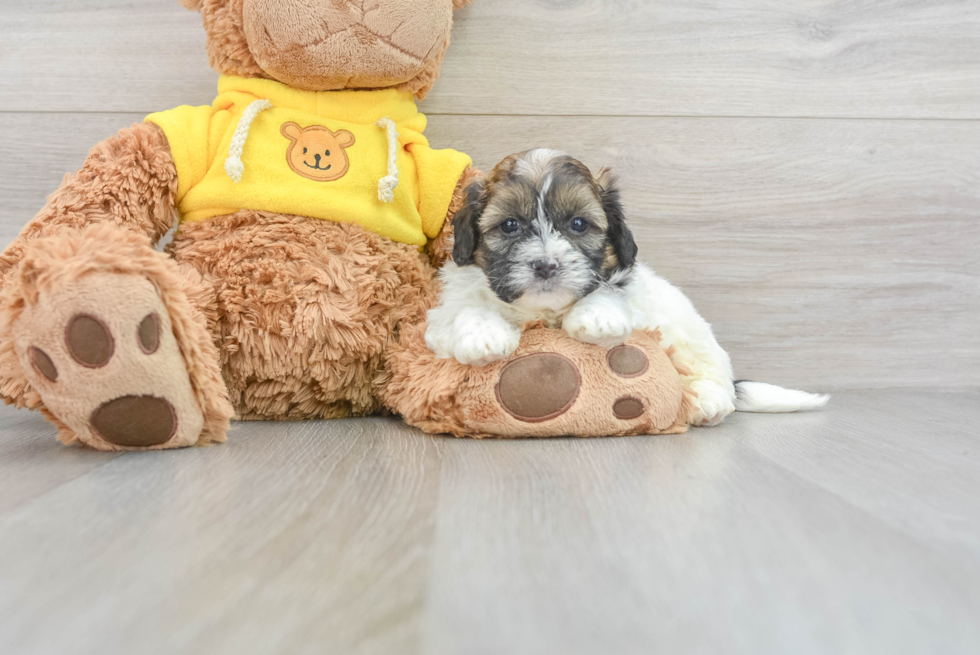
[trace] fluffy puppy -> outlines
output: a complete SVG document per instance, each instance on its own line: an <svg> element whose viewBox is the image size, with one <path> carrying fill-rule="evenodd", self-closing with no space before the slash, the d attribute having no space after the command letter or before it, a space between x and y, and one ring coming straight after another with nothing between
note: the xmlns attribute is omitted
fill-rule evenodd
<svg viewBox="0 0 980 655"><path fill-rule="evenodd" d="M454 261L441 268L442 292L439 305L429 311L426 344L441 358L454 358L464 364L481 366L510 355L519 345L522 324L541 320L551 327L565 329L573 338L605 347L620 345L634 329L660 328L666 346L674 346L680 359L693 371L683 381L698 393L699 409L694 424L716 425L737 407L749 411L792 411L823 405L827 398L759 383L740 383L737 395L729 357L716 341L709 326L682 292L636 260L637 248L626 222L614 178L605 168L595 177L583 163L554 150L536 149L506 157L487 178L469 186L465 203L454 219Z"/></svg>

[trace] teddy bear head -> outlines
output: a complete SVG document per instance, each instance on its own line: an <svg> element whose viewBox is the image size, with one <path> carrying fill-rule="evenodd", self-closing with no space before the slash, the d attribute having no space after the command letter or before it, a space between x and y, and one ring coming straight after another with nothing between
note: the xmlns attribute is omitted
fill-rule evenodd
<svg viewBox="0 0 980 655"><path fill-rule="evenodd" d="M319 91L346 89L373 89L395 87L423 98L436 79L449 41L453 10L472 0L180 0L184 7L201 12L208 38L208 51L211 65L220 73L245 77L272 79L302 90Z"/></svg>

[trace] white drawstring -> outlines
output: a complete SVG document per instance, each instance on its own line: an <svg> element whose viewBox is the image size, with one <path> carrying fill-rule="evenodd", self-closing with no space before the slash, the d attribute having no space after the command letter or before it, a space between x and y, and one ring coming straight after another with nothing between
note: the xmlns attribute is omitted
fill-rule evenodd
<svg viewBox="0 0 980 655"><path fill-rule="evenodd" d="M378 181L378 197L381 202L390 203L394 201L394 191L399 182L398 176L399 174L397 164L398 134L395 122L386 117L377 121L376 126L386 129L388 145L387 174Z"/></svg>
<svg viewBox="0 0 980 655"><path fill-rule="evenodd" d="M249 132L252 123L261 111L272 108L273 104L268 99L261 99L253 102L245 109L231 140L228 156L225 163L225 171L236 184L241 181L245 168L242 158L243 151Z"/></svg>
<svg viewBox="0 0 980 655"><path fill-rule="evenodd" d="M260 112L274 107L268 99L261 99L253 102L245 109L231 140L228 156L225 162L225 171L235 183L239 183L244 175L245 167L242 158L244 147L248 137L251 125ZM381 178L378 183L378 197L381 202L390 203L394 201L394 192L399 183L399 173L397 163L398 141L398 134L395 122L386 117L377 121L376 125L386 130L388 150L387 163L387 175Z"/></svg>

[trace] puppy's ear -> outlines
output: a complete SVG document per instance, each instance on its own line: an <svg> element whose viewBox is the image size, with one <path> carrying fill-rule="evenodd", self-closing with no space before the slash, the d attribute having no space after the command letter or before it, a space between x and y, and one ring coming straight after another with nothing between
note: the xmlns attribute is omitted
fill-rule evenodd
<svg viewBox="0 0 980 655"><path fill-rule="evenodd" d="M607 236L621 268L629 268L634 264L638 250L631 232L627 226L625 216L620 199L617 180L614 174L607 168L603 168L599 173L596 179L599 187L599 194L608 223Z"/></svg>
<svg viewBox="0 0 980 655"><path fill-rule="evenodd" d="M482 179L473 182L465 190L465 201L453 219L454 242L453 253L453 261L459 266L474 264L474 254L478 246L480 235L479 220L486 206L485 189L485 183Z"/></svg>

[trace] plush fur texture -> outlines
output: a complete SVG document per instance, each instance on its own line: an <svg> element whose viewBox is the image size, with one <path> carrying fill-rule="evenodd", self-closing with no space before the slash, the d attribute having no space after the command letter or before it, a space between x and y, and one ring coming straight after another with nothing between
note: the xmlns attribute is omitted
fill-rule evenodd
<svg viewBox="0 0 980 655"><path fill-rule="evenodd" d="M0 255L0 281L24 258L27 245L37 238L51 235L65 228L82 229L96 223L111 223L143 235L155 243L172 228L177 219L175 200L177 189L177 175L166 138L158 126L141 123L122 129L115 135L93 147L81 169L66 176L59 188L51 195L43 208L25 227L20 234Z"/></svg>
<svg viewBox="0 0 980 655"><path fill-rule="evenodd" d="M223 440L229 412L219 408L229 394L241 419L291 419L336 417L374 413L381 408L375 394L385 349L405 322L420 322L435 300L430 255L436 262L446 260L452 231L436 240L427 255L354 226L294 216L247 212L183 226L168 249L180 265L159 271L164 256L151 250L149 239L159 239L175 221L176 174L162 130L150 124L137 124L95 147L81 170L67 178L45 207L0 257L5 275L0 311L6 312L8 326L0 341L13 354L13 323L23 310L25 272L42 267L61 270L60 257L66 271L82 270L88 256L109 257L90 262L91 271L139 273L144 265L155 285L174 290L163 295L172 313L191 316L205 328L206 344L199 343L203 333L174 318L174 329L194 337L184 347L195 386L213 397L200 443ZM44 407L15 356L0 357L0 392L6 402L39 409L59 427L61 440L72 442L79 436ZM458 184L447 222L461 205L463 188L480 173L469 169ZM35 295L73 284L70 275L50 276L58 281L30 292ZM122 251L102 250L98 239L123 243ZM93 447L111 449L113 445L82 439ZM215 372L223 373L225 381L214 388Z"/></svg>
<svg viewBox="0 0 980 655"><path fill-rule="evenodd" d="M332 90L346 88L383 88L395 86L424 98L437 78L449 42L453 9L468 4L468 0L379 0L300 3L293 0L181 0L185 7L201 12L208 35L208 52L211 65L219 72L241 76L274 79L304 90Z"/></svg>
<svg viewBox="0 0 980 655"><path fill-rule="evenodd" d="M717 343L709 326L681 292L644 265L636 265L629 284L621 290L606 289L594 292L568 307L557 310L532 310L503 301L493 292L483 271L475 266L460 267L450 263L441 269L442 290L438 306L429 312L426 342L439 359L453 359L474 366L484 366L513 356L520 343L522 326L529 322L542 321L550 327L562 329L578 341L609 347L625 342L634 330L660 328L664 347L675 347L674 360L690 371L684 378L684 383L698 394L698 412L691 418L696 425L715 425L734 410L734 391L730 361L727 354Z"/></svg>
<svg viewBox="0 0 980 655"><path fill-rule="evenodd" d="M329 418L371 414L381 409L373 388L374 378L380 373L388 345L404 324L423 321L425 310L434 303L433 272L424 255L410 245L394 243L354 225L260 212L243 212L183 225L174 237L173 254L183 265L193 267L215 291L218 319L211 327L220 352L221 368L239 418L255 420Z"/></svg>
<svg viewBox="0 0 980 655"><path fill-rule="evenodd" d="M625 343L648 358L648 368L627 378L610 369L605 349L574 340L562 331L544 328L541 323L526 326L513 357L479 368L461 364L453 359L440 359L424 345L424 326L414 325L405 330L400 341L390 352L388 374L380 391L385 404L403 416L407 422L431 433L448 433L460 437L544 437L566 435L587 437L677 433L684 432L696 413L695 394L682 384L679 376L691 373L674 359L674 350L661 348L659 331L636 331ZM568 370L578 370L581 386L573 389L571 405L558 410L558 415L544 420L523 420L510 413L501 403L499 389L507 366L518 364L534 354L555 357L554 352L566 360ZM536 396L542 384L554 384L560 380L533 375L517 382L518 399ZM635 402L637 416L619 417L615 408Z"/></svg>
<svg viewBox="0 0 980 655"><path fill-rule="evenodd" d="M74 230L82 230L94 224L113 224L156 241L174 225L177 215L175 204L177 177L168 142L159 127L147 124L137 124L121 130L114 136L94 146L81 169L65 177L60 187L51 195L43 208L0 255L0 289L5 289L10 285L20 263L26 259L34 241L61 233L65 239ZM15 384L0 384L0 394L7 403L23 404L19 393L11 391L20 388ZM17 380L19 375L0 360L0 380Z"/></svg>
<svg viewBox="0 0 980 655"><path fill-rule="evenodd" d="M38 409L59 428L59 438L67 444L77 439L95 448L107 450L121 449L78 427L87 423L97 401L111 400L116 393L168 396L182 417L200 413L198 434L179 434L180 440L159 447L171 447L224 441L232 411L217 363L217 354L203 314L190 304L189 297L201 297L200 290L193 290L193 279L180 272L174 260L152 249L147 238L108 222L77 231L69 229L29 242L15 274L8 277L0 294L0 369L5 373L0 391L8 403ZM62 335L67 314L58 310L62 307L103 317L114 329L115 340L136 339L138 321L146 312L129 313L140 302L160 312L180 358L154 363L134 355L135 349L120 348L115 361L128 357L136 364L85 371L72 364L50 334ZM41 379L30 366L26 349L42 342L62 373L53 384ZM46 389L54 390L60 411L57 416L41 400ZM190 396L181 391L182 379L190 383ZM153 376L153 369L159 367L168 374ZM78 393L64 386L71 383ZM40 317L36 312L47 309Z"/></svg>
<svg viewBox="0 0 980 655"><path fill-rule="evenodd" d="M637 251L632 235L627 227L614 182L607 169L596 177L580 162L562 153L545 149L537 149L510 156L497 165L486 180L474 183L467 190L467 201L454 219L455 241L453 259L460 266L475 264L486 274L491 288L502 301L531 309L553 310L567 306L605 284L620 285L626 281Z"/></svg>

